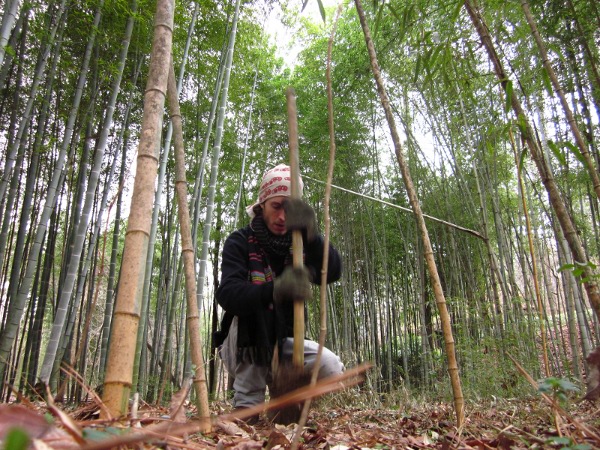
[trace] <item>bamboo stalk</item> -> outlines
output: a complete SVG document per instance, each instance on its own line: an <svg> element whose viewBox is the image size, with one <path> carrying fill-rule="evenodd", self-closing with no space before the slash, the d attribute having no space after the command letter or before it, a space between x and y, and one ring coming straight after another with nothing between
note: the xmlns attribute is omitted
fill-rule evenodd
<svg viewBox="0 0 600 450"><path fill-rule="evenodd" d="M433 248L407 162L404 156L388 95L385 86L383 77L380 70L373 42L362 5L361 0L354 0L370 59L372 72L376 83L380 99L389 127L398 163L409 199L412 208L420 231L424 254L430 279L431 286L439 312L443 332L449 375L452 387L458 428L462 427L464 423L464 402L450 318L434 256Z"/></svg>
<svg viewBox="0 0 600 450"><path fill-rule="evenodd" d="M192 239L191 224L187 195L187 183L185 163L183 128L173 63L171 59L169 71L167 99L175 137L175 185L178 203L178 208L181 234L182 256L184 267L189 341L191 358L195 368L193 383L196 391L196 403L200 420L204 425L203 432L210 432L210 415L207 384L205 373L205 365L202 353L202 338L200 334L201 324L200 326L198 306L196 298L197 294L196 277L194 261L194 244Z"/></svg>
<svg viewBox="0 0 600 450"><path fill-rule="evenodd" d="M321 272L320 287L320 323L319 344L315 362L311 376L310 387L316 386L318 378L327 331L327 276L329 256L330 228L330 220L329 209L336 147L335 140L335 135L333 101L333 93L331 79L331 65L334 37L336 32L338 20L341 14L343 3L339 2L332 28L328 45L326 73L327 89L328 117L329 139L329 159L327 177L327 181L325 186L324 205L323 209L325 229L324 232L323 260ZM292 450L297 450L299 445L302 432L306 423L311 402L310 398L304 402L298 426L292 440Z"/></svg>
<svg viewBox="0 0 600 450"><path fill-rule="evenodd" d="M137 158L137 169L132 196L131 207L123 252L121 274L115 308L104 383L103 401L112 416L124 415L127 409L133 376L134 355L136 346L136 336L140 318L139 306L141 301L144 274L143 263L147 253L149 232L158 162L158 154L162 124L162 116L166 94L172 43L174 0L162 0L157 2L151 58L146 91L144 97L144 111Z"/></svg>
<svg viewBox="0 0 600 450"><path fill-rule="evenodd" d="M286 93L288 120L288 128L289 152L291 176L291 198L300 198L299 177L298 135L297 119L296 98L295 91L292 87L288 87ZM292 362L294 368L302 368L304 365L304 298L294 298L294 336ZM292 237L293 268L302 267L303 263L302 250L303 249L301 230L293 230Z"/></svg>

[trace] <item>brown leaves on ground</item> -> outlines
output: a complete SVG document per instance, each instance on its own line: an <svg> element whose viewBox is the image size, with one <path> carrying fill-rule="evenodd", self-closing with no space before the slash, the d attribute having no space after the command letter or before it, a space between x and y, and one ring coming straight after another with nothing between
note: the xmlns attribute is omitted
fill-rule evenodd
<svg viewBox="0 0 600 450"><path fill-rule="evenodd" d="M69 425L65 427L53 425L44 414L43 410L39 411L33 408L33 404L28 407L22 405L12 404L4 404L0 406L0 440L3 444L2 447L5 448L4 443L11 432L17 430L21 430L25 432L30 442L34 448L51 448L70 449L80 447L77 439L72 436L69 431Z"/></svg>
<svg viewBox="0 0 600 450"><path fill-rule="evenodd" d="M454 427L455 416L451 405L442 403L404 407L399 410L380 408L331 407L323 403L311 409L307 425L302 431L300 448L329 450L390 448L407 449L487 449L572 448L577 444L586 444L591 448L600 448L600 442L596 442L565 421L559 431L554 428L551 410L538 397L524 400L489 401L467 406L465 428L459 431ZM46 419L48 408L40 406L0 405L0 439L4 440L8 431L15 426L25 430L32 440L32 448L72 449L77 448L95 449L108 448L117 442L124 448L215 449L219 450L282 449L290 448L296 425L283 426L273 424L264 417L256 426L250 426L239 420L216 420L212 433L202 434L194 430L194 413L189 413L185 423L177 423L170 418L166 409L144 405L139 411L139 419L126 421L100 421L90 416L84 421L75 421L83 409L90 410L90 404L68 413L69 418L67 425L56 414L53 424ZM590 401L571 404L568 413L598 433L600 423L600 412ZM229 411L229 407L221 403L213 403L215 417ZM66 429L75 426L82 430L84 442L79 441ZM193 406L187 402L185 407L193 411ZM178 415L177 420L182 422L182 416ZM560 447L552 442L561 442Z"/></svg>

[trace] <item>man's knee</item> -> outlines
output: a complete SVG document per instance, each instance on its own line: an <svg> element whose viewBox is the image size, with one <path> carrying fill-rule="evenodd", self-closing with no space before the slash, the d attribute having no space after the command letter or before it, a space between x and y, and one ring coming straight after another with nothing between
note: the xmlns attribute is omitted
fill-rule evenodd
<svg viewBox="0 0 600 450"><path fill-rule="evenodd" d="M345 370L345 368L339 356L332 352L328 350L327 352L324 351L322 356L321 367L319 373L319 377L322 378L340 374Z"/></svg>

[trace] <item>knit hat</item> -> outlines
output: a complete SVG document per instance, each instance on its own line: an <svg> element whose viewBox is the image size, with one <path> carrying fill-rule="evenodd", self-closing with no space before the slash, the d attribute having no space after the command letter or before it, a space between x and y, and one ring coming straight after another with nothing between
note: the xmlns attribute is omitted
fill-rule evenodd
<svg viewBox="0 0 600 450"><path fill-rule="evenodd" d="M251 218L255 217L254 208L258 205L263 203L270 198L277 196L291 196L291 170L289 166L284 164L279 164L264 173L260 186L258 196L258 200L253 204L246 208L246 211ZM300 177L299 184L299 192L302 193L303 187L302 179Z"/></svg>

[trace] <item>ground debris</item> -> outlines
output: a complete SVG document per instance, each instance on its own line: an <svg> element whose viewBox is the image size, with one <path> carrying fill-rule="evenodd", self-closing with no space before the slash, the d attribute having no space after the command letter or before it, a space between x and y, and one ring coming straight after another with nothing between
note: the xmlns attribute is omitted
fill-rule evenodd
<svg viewBox="0 0 600 450"><path fill-rule="evenodd" d="M600 442L596 442L565 421L559 430L555 429L551 411L536 396L529 399L493 401L493 404L471 404L467 406L465 424L462 430L456 430L454 412L450 404L435 403L387 408L357 408L317 405L311 409L307 425L302 431L299 449L335 450L396 448L401 449L492 449L567 448L600 448ZM188 404L187 423L181 423L184 417L179 415L176 422L165 415L165 408L144 405L140 412L144 420L132 420L105 422L95 418L75 421L72 416L79 416L80 409L74 409L70 416L82 431L84 442L77 442L66 428L74 426L60 421L48 422L47 406L10 404L0 406L0 439L4 440L12 426L18 426L31 436L32 448L68 449L77 448L109 448L122 438L121 448L162 448L217 449L221 450L284 449L290 448L295 425L284 426L271 423L266 415L255 425L251 426L241 421L229 422L217 419L212 432L203 434L193 430L194 406ZM599 411L589 401L572 404L568 411L571 415L598 433L600 421ZM230 410L228 405L214 403L214 415ZM88 404L85 409L93 410Z"/></svg>

